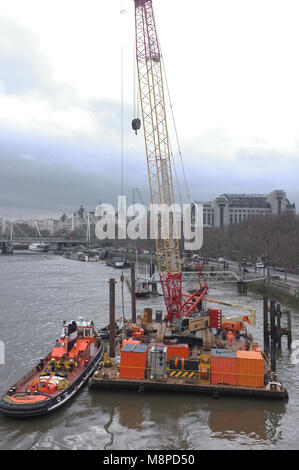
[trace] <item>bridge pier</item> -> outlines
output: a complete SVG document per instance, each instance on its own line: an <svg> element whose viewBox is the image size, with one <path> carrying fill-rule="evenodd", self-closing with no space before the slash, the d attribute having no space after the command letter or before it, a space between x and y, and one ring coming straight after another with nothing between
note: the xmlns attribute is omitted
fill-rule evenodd
<svg viewBox="0 0 299 470"><path fill-rule="evenodd" d="M58 252L59 251L61 251L65 249L66 248L66 244L63 242L58 243L56 244Z"/></svg>
<svg viewBox="0 0 299 470"><path fill-rule="evenodd" d="M1 254L5 255L8 254L13 254L13 248L8 246L8 244L4 242L2 242L1 244L0 242Z"/></svg>

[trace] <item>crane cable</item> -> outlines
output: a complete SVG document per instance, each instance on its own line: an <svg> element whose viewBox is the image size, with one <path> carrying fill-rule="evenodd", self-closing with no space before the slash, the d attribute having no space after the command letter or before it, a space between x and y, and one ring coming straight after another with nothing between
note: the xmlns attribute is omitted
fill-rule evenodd
<svg viewBox="0 0 299 470"><path fill-rule="evenodd" d="M137 88L136 81L137 83L136 76L137 68L136 55L135 48L136 46L133 40L133 112L134 118L139 118L140 116L140 107L139 94Z"/></svg>
<svg viewBox="0 0 299 470"><path fill-rule="evenodd" d="M121 74L120 72L121 78L120 90L121 98L121 195L124 196L124 58L124 22L123 17L127 11L123 7L123 0L121 3L121 8L120 12L121 16L121 55Z"/></svg>
<svg viewBox="0 0 299 470"><path fill-rule="evenodd" d="M176 125L171 101L168 83L166 75L165 66L161 55L162 62L162 66L164 74L167 92L168 97L170 105L177 143L178 148L182 167L188 200L190 204L190 198L188 186L183 162L181 149ZM134 116L139 119L140 113L140 109L139 94L137 90L136 79L136 71L137 67L136 60L135 44L133 41L133 106ZM170 147L170 152L173 165L178 193L181 204L183 207L183 202L181 190L180 186L176 167L175 160L171 146L169 143ZM161 49L160 45L159 43L160 51Z"/></svg>
<svg viewBox="0 0 299 470"><path fill-rule="evenodd" d="M170 95L169 87L166 73L165 66L163 58L163 56L161 53L161 59L165 80L167 93L171 112L176 138L178 149L179 154L182 168L184 179L186 190L188 200L189 204L191 203L190 194L186 176L183 160L178 134L176 123L174 115L173 108Z"/></svg>
<svg viewBox="0 0 299 470"><path fill-rule="evenodd" d="M181 205L182 207L183 205L183 201L180 186L176 169L175 161L171 146L169 143L170 147L170 149L171 157L173 165L175 175L176 183L178 189L179 197Z"/></svg>

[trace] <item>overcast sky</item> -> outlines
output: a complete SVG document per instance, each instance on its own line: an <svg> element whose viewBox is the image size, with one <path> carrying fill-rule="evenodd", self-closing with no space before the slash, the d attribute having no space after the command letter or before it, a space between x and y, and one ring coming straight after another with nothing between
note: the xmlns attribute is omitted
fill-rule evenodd
<svg viewBox="0 0 299 470"><path fill-rule="evenodd" d="M144 201L148 201L148 186L143 134L136 136L132 130L134 83L134 0L0 0L0 216L37 216L70 213L82 204L92 211L100 201L114 203L121 191L121 52L123 47L124 78L124 184L129 203L132 199L132 188L139 187ZM275 189L285 189L290 200L299 207L298 169L299 165L299 30L298 26L299 0L153 0L158 30L191 198L195 200L209 200L224 192L267 193ZM172 148L176 152L176 140L172 131ZM183 181L178 159L177 168Z"/></svg>

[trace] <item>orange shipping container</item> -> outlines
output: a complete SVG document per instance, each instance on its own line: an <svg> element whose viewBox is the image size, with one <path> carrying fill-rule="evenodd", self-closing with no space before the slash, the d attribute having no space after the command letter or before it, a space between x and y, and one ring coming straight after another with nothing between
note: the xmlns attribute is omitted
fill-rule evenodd
<svg viewBox="0 0 299 470"><path fill-rule="evenodd" d="M178 356L184 358L188 358L189 356L189 346L186 344L175 344L171 345L167 345L167 362L169 362L171 357L174 356Z"/></svg>
<svg viewBox="0 0 299 470"><path fill-rule="evenodd" d="M238 385L260 387L264 386L264 361L262 356L260 352L252 351L236 351L237 359L238 381Z"/></svg>
<svg viewBox="0 0 299 470"><path fill-rule="evenodd" d="M219 350L213 348L211 351L211 384L220 384L237 385L237 358L235 352L226 350Z"/></svg>
<svg viewBox="0 0 299 470"><path fill-rule="evenodd" d="M141 344L141 341L133 340L133 338L129 338L128 340L122 340L122 349L125 345L126 344Z"/></svg>
<svg viewBox="0 0 299 470"><path fill-rule="evenodd" d="M146 368L148 347L143 344L127 344L121 349L120 362L120 378L130 378L145 379L145 372Z"/></svg>

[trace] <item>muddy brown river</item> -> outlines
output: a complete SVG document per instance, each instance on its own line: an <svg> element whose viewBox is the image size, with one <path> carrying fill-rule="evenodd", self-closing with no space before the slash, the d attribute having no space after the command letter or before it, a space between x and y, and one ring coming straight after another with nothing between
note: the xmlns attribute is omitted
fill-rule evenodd
<svg viewBox="0 0 299 470"><path fill-rule="evenodd" d="M286 346L286 338L282 339L282 353L277 358L277 375L289 393L289 402L223 397L217 400L211 397L179 394L167 395L155 393L140 394L136 393L89 390L87 386L64 407L53 414L29 420L17 420L0 415L0 449L47 449L137 450L256 449L299 449L298 437L299 427L299 365L292 364L291 355ZM59 334L62 321L66 319L76 319L80 316L92 319L98 328L105 326L109 323L109 298L108 279L114 277L118 282L116 286L117 316L122 316L120 271L106 267L105 262L84 263L45 253L0 256L0 339L5 344L5 363L0 365L0 389L1 395L51 350ZM257 325L249 328L257 341L262 343L263 334L262 321L262 298L254 294L243 297L238 296L236 285L220 284L210 287L209 296L243 305L251 305L257 309ZM152 299L137 300L137 314L147 307L158 309L163 307L163 297ZM293 340L298 339L299 323L299 310L292 309ZM125 284L125 315L130 318L130 294ZM228 308L223 308L224 313L229 313Z"/></svg>

